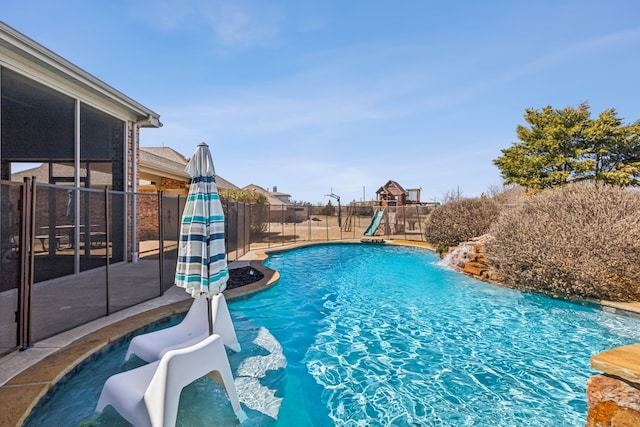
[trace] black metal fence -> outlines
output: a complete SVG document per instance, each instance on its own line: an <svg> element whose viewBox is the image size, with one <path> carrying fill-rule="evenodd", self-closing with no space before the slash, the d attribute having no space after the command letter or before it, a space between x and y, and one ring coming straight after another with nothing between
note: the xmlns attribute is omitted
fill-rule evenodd
<svg viewBox="0 0 640 427"><path fill-rule="evenodd" d="M424 241L423 226L429 213L433 210L434 206L415 205L382 207L369 205L354 205L341 208L292 204L294 205L252 205L250 249L266 248L300 242L364 239L389 239L419 241Z"/></svg>
<svg viewBox="0 0 640 427"><path fill-rule="evenodd" d="M163 294L174 283L181 218L187 197L171 196L160 193L129 193L51 185L24 180L25 182L0 181L0 354L31 345L36 342ZM298 242L372 238L423 240L422 226L431 208L422 206L391 207L351 206L339 209L304 205L257 205L223 200L225 215L225 235L228 261L237 260L250 250L280 246Z"/></svg>

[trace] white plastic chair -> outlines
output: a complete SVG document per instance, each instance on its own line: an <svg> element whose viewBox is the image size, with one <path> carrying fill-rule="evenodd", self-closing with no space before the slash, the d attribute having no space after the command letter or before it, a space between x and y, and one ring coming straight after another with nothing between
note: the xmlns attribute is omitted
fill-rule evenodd
<svg viewBox="0 0 640 427"><path fill-rule="evenodd" d="M158 361L112 376L105 382L95 410L100 414L107 405L111 405L125 419L137 427L175 427L181 390L195 380L214 371L220 374L221 380L236 415L241 423L248 418L241 408L225 349L220 336L215 334L207 337L203 341L189 347L169 351Z"/></svg>
<svg viewBox="0 0 640 427"><path fill-rule="evenodd" d="M135 337L131 340L125 358L125 362L134 354L146 362L152 362L158 360L169 350L186 347L201 341L209 335L207 305L206 298L202 297L194 300L186 316L178 325ZM240 347L225 299L221 293L211 298L213 326L213 333L221 336L224 344L234 351L239 352Z"/></svg>

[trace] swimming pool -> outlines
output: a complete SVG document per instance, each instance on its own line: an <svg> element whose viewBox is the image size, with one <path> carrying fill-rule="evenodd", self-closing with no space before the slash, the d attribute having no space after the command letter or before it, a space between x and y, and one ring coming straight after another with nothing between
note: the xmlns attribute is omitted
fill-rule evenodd
<svg viewBox="0 0 640 427"><path fill-rule="evenodd" d="M277 421L258 410L247 411L250 419L246 425L308 426L409 425L472 425L583 426L586 418L586 381L594 372L589 366L589 357L604 350L640 341L640 320L610 314L588 306L510 290L469 278L440 266L437 256L419 249L371 245L320 245L272 255L265 264L281 273L280 281L273 288L247 299L229 303L242 347L254 341L257 331L268 331L283 346L270 349L272 355L280 351L286 363L275 364L260 380L278 406ZM98 397L76 391L72 398L57 396L75 392L67 389L71 380L37 411L31 423L44 420L57 425L79 425L56 422L56 400L78 402L85 412L80 419L89 419ZM234 416L224 397L210 409L231 426ZM179 421L184 425L208 425L197 422L182 404ZM117 414L106 414L108 420L98 419L104 426L117 423ZM98 394L105 377L93 379ZM237 375L237 355L230 356L233 371ZM241 352L268 353L248 347ZM71 410L67 408L62 415L69 417Z"/></svg>

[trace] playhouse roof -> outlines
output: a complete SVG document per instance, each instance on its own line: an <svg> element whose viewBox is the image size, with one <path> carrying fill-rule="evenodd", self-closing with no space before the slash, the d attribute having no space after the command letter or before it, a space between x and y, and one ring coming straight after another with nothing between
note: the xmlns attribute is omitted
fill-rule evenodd
<svg viewBox="0 0 640 427"><path fill-rule="evenodd" d="M396 196L398 196L406 193L405 189L397 182L393 180L389 180L385 185L379 188L376 192L376 194L390 194Z"/></svg>

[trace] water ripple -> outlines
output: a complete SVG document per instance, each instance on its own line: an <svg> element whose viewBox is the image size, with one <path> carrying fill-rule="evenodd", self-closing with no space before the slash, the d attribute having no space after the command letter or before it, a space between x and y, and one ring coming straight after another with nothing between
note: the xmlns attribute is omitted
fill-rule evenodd
<svg viewBox="0 0 640 427"><path fill-rule="evenodd" d="M282 291L289 297L290 284L304 282L323 295L320 310L324 317L313 321L315 335L302 358L308 372L322 388L321 399L333 424L341 426L381 425L397 426L526 425L584 425L586 413L585 384L590 375L589 358L603 349L639 340L638 320L619 317L579 305L501 288L473 280L439 266L436 258L418 251L401 249L336 247L306 249L272 262L272 267L280 270L283 278ZM314 265L314 271L301 274L298 265ZM296 285L295 292L309 292Z"/></svg>

